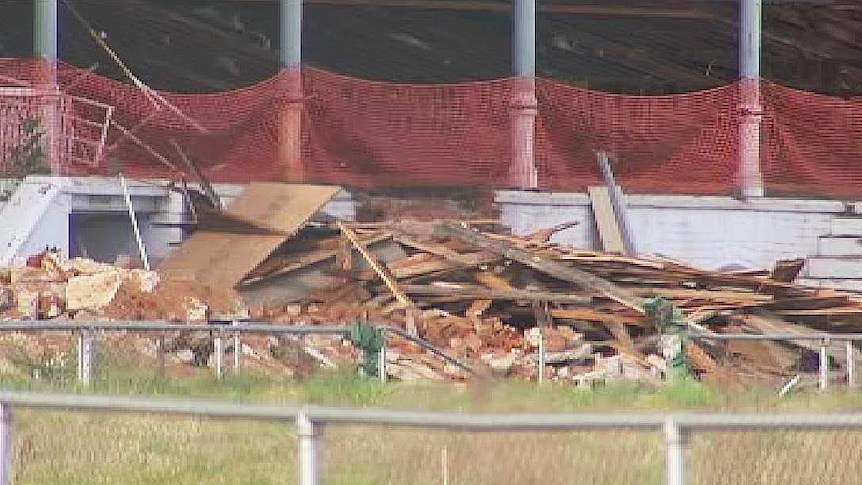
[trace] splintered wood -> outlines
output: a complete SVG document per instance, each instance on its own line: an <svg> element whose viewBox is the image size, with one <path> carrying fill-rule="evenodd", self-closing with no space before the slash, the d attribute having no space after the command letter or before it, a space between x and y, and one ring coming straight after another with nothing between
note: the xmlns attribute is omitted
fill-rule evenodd
<svg viewBox="0 0 862 485"><path fill-rule="evenodd" d="M624 378L654 385L667 367L659 348L659 331L644 313L645 298L663 297L683 312L691 329L705 334L778 332L805 335L820 331L858 331L862 326L862 302L847 294L804 287L791 283L799 264L783 262L773 271L714 272L696 269L666 258L625 256L563 247L549 242L550 235L573 222L518 238L486 220L479 224L409 221L373 224L345 223L305 230L249 275L239 289L277 278L294 277L308 290L282 307L292 309L265 315L286 323L334 323L366 316L373 322L404 327L450 354L498 375L536 377L540 339L546 352L544 377L586 384L600 380ZM814 351L817 343L729 343L704 339L693 341L687 351L690 366L696 374L726 382L747 382L751 379L779 379L799 373L805 354ZM388 356L394 377L466 378L464 373L428 356L410 343L393 339ZM312 306L333 316L309 321L304 309ZM309 274L315 274L328 284L308 287Z"/></svg>

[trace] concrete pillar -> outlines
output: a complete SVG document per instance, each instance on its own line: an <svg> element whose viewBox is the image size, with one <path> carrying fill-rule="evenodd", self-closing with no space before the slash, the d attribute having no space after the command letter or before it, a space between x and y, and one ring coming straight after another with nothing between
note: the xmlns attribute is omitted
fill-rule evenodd
<svg viewBox="0 0 862 485"><path fill-rule="evenodd" d="M44 61L39 88L49 94L42 112L42 122L41 127L45 133L44 150L46 161L50 166L53 175L61 175L61 167L59 139L60 121L58 99L57 94L59 93L57 75L58 45L58 0L34 0L33 49L34 57Z"/></svg>
<svg viewBox="0 0 862 485"><path fill-rule="evenodd" d="M302 182L305 178L304 167L302 161L302 126L303 92L301 72L302 53L302 0L281 0L280 7L281 28L280 43L282 74L282 93L285 99L280 116L280 130L278 160L285 179L294 182Z"/></svg>
<svg viewBox="0 0 862 485"><path fill-rule="evenodd" d="M739 183L743 198L764 196L764 189L760 163L760 149L762 108L760 98L761 34L762 18L762 9L761 0L740 0L739 57L740 92L739 147Z"/></svg>
<svg viewBox="0 0 862 485"><path fill-rule="evenodd" d="M510 185L523 189L533 189L538 187L537 173L534 156L535 119L537 115L537 102L535 88L535 53L536 31L536 0L513 0L513 73L517 80L512 94L511 115L511 150Z"/></svg>

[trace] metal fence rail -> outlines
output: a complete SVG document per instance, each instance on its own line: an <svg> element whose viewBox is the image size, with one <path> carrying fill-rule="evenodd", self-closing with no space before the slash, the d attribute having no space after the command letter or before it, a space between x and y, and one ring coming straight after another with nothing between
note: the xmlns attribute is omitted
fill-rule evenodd
<svg viewBox="0 0 862 485"><path fill-rule="evenodd" d="M229 419L241 419L296 423L299 446L299 484L304 485L317 485L320 479L318 465L320 435L324 425L372 425L475 432L517 432L603 431L622 430L663 433L665 453L665 483L669 485L685 485L687 454L691 434L709 431L734 431L738 432L786 430L811 431L862 429L862 413L810 414L652 413L509 414L475 414L424 412L377 409L362 409L238 404L195 401L163 400L110 396L0 392L0 485L8 485L11 471L13 451L13 408L28 408L93 412L150 413Z"/></svg>
<svg viewBox="0 0 862 485"><path fill-rule="evenodd" d="M91 381L94 370L94 333L101 332L162 333L177 332L190 332L209 333L213 339L213 347L216 361L215 369L216 375L220 380L224 372L225 338L233 337L235 350L234 371L239 372L238 350L241 334L298 335L341 335L347 338L351 333L351 327L344 325L277 325L265 322L235 321L219 321L206 324L180 324L163 321L95 321L41 320L12 320L0 322L0 332L72 332L77 335L77 379L87 386ZM425 340L412 335L398 328L384 325L372 325L383 334L384 348L380 355L379 364L381 380L385 381L386 376L385 343L388 336L393 335L410 341L451 364L456 366L467 372L472 372L471 366L452 356Z"/></svg>
<svg viewBox="0 0 862 485"><path fill-rule="evenodd" d="M225 339L233 336L235 348L239 346L239 336L244 334L297 335L324 334L350 336L351 327L343 325L275 325L267 322L241 321L220 321L207 324L181 324L164 321L118 321L12 320L0 323L0 332L34 332L47 331L72 332L77 335L78 379L85 384L90 384L94 368L93 356L94 352L93 333L99 332L165 333L170 332L198 332L212 334L216 361L215 371L218 378L223 377ZM685 335L687 339L719 341L747 340L752 341L810 341L819 342L819 357L818 384L821 389L827 389L829 381L829 359L831 347L837 342L843 342L845 346L847 379L847 386L855 386L855 358L857 353L854 342L862 342L862 334L848 333L821 333L799 334L786 333L766 334L723 334L699 332L690 332ZM375 325L384 335L384 347L379 360L380 378L384 381L386 376L385 344L387 336L391 335L409 340L442 359L470 373L471 366L448 354L429 342L411 335L401 329L384 325ZM239 372L239 360L234 358L234 371ZM543 362L541 346L539 363ZM539 365L540 377L543 365Z"/></svg>

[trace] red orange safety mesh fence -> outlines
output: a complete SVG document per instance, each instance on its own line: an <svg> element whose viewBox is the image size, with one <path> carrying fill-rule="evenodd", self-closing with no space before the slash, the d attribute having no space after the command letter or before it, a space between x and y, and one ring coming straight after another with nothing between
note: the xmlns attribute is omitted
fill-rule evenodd
<svg viewBox="0 0 862 485"><path fill-rule="evenodd" d="M109 131L105 150L131 176L177 176L151 150L183 170L173 139L217 181L285 180L287 167L279 162L280 113L292 102L302 102L302 158L305 180L363 187L507 187L510 162L510 117L514 79L447 85L410 85L365 81L309 68L302 70L303 96L298 100L286 87L287 72L245 89L215 94L148 93L132 85L115 81L62 64L57 76L65 93L114 106L113 121L134 133L132 138L113 125ZM596 150L612 152L617 179L628 193L728 194L735 191L738 156L739 86L734 84L707 91L667 96L636 96L601 93L542 79L537 80L536 159L540 188L575 191L600 182L593 155ZM817 95L762 82L763 114L761 152L764 181L769 194L848 197L862 194L862 157L857 140L862 134L862 103ZM38 60L0 59L0 75L38 84L42 70ZM67 174L109 174L109 163L103 159L96 167L71 161L63 167ZM93 113L78 113L84 119Z"/></svg>

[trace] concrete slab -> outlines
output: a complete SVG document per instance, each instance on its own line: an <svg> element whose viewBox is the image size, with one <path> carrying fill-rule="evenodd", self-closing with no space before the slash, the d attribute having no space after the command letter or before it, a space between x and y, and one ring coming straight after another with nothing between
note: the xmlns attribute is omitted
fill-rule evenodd
<svg viewBox="0 0 862 485"><path fill-rule="evenodd" d="M836 236L862 236L862 217L834 216L831 222L831 235Z"/></svg>
<svg viewBox="0 0 862 485"><path fill-rule="evenodd" d="M862 258L846 257L822 257L818 256L807 259L805 276L811 278L850 279L862 279Z"/></svg>
<svg viewBox="0 0 862 485"><path fill-rule="evenodd" d="M824 236L819 239L818 246L818 256L858 256L862 257L862 237L856 236Z"/></svg>
<svg viewBox="0 0 862 485"><path fill-rule="evenodd" d="M822 279L812 278L798 278L795 283L802 285L820 288L827 288L834 289L857 292L862 292L862 279L836 279L826 278Z"/></svg>

